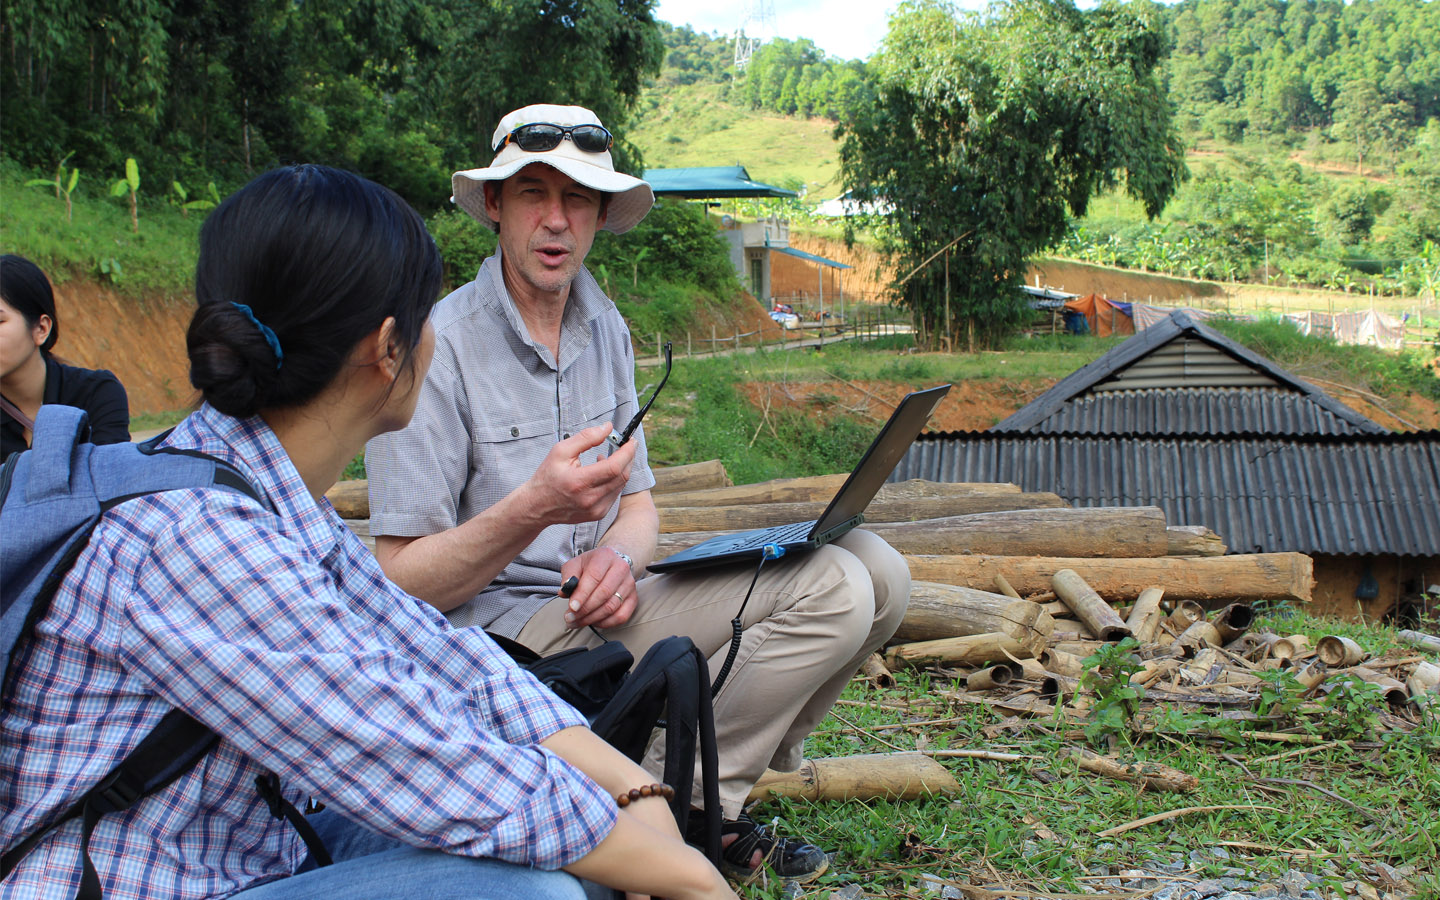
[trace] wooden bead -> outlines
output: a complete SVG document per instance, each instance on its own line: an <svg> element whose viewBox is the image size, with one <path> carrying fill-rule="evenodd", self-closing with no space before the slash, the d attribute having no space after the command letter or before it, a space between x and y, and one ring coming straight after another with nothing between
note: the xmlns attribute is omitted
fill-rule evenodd
<svg viewBox="0 0 1440 900"><path fill-rule="evenodd" d="M673 787L663 783L653 783L634 788L615 796L618 807L625 808L633 802L646 797L660 796L670 801L675 795Z"/></svg>

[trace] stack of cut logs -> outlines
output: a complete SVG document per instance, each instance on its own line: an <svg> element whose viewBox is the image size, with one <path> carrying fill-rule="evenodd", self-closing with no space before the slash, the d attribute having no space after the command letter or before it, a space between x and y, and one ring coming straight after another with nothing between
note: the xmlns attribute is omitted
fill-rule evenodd
<svg viewBox="0 0 1440 900"><path fill-rule="evenodd" d="M968 688L979 691L1022 679L1039 682L1038 698L1052 701L1073 695L1082 660L1103 644L1134 636L1146 669L1135 676L1158 699L1192 700L1201 694L1207 704L1248 705L1257 695L1260 669L1292 666L1301 682L1322 691L1329 676L1344 672L1381 686L1391 704L1405 704L1411 694L1436 690L1440 669L1422 658L1374 662L1349 637L1328 637L1311 647L1302 635L1250 634L1254 602L1309 602L1313 583L1311 558L1299 553L1227 554L1220 537L1203 527L1166 523L1163 511L1153 507L1072 508L1056 494L1025 492L1010 484L966 484L911 481L884 485L865 513L866 528L880 535L907 558L913 579L909 610L891 645L869 670L878 678L887 667L936 666L969 671ZM657 560L718 533L817 519L847 476L817 476L734 486L718 461L656 470L655 501L661 517ZM328 495L353 528L368 540L366 483L344 481Z"/></svg>

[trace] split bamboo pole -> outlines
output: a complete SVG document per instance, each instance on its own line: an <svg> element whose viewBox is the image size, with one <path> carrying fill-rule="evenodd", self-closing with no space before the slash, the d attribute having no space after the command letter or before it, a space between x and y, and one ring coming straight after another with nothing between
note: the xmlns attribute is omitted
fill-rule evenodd
<svg viewBox="0 0 1440 900"><path fill-rule="evenodd" d="M902 752L821 759L804 759L797 771L783 773L767 770L752 788L748 800L781 797L811 801L876 800L911 800L934 796L949 796L958 793L959 787L954 778L943 765L920 753Z"/></svg>
<svg viewBox="0 0 1440 900"><path fill-rule="evenodd" d="M1418 698L1424 695L1437 692L1440 688L1440 666L1427 662L1420 662L1415 668L1407 679L1406 684L1412 698Z"/></svg>
<svg viewBox="0 0 1440 900"><path fill-rule="evenodd" d="M1160 603L1165 592L1159 587L1147 587L1138 597L1129 614L1126 623L1137 640L1143 644L1152 641L1161 617Z"/></svg>
<svg viewBox="0 0 1440 900"><path fill-rule="evenodd" d="M1433 652L1440 653L1440 637L1408 629L1403 629L1398 632L1399 639L1410 645Z"/></svg>
<svg viewBox="0 0 1440 900"><path fill-rule="evenodd" d="M1126 763L1098 755L1082 748L1077 748L1070 752L1083 770L1106 777L1140 784L1149 790L1186 793L1196 791L1199 785L1198 777L1156 762Z"/></svg>
<svg viewBox="0 0 1440 900"><path fill-rule="evenodd" d="M1090 631L1104 641L1118 641L1131 634L1130 630L1109 605L1073 570L1065 569L1055 573L1051 581L1052 587Z"/></svg>
<svg viewBox="0 0 1440 900"><path fill-rule="evenodd" d="M1310 641L1307 635L1296 634L1281 638L1271 645L1271 655L1278 659L1297 659L1305 655L1310 650Z"/></svg>
<svg viewBox="0 0 1440 900"><path fill-rule="evenodd" d="M886 651L885 662L890 669L936 664L958 666L974 666L1007 661L1011 659L1034 658L1042 647L1039 639L1019 641L1005 634L991 633L908 643L892 646Z"/></svg>
<svg viewBox="0 0 1440 900"><path fill-rule="evenodd" d="M1408 702L1409 696L1404 684L1390 676L1382 674L1364 666L1354 666L1348 669L1348 674L1354 675L1362 680L1375 685L1381 689L1387 703L1393 707L1402 706Z"/></svg>

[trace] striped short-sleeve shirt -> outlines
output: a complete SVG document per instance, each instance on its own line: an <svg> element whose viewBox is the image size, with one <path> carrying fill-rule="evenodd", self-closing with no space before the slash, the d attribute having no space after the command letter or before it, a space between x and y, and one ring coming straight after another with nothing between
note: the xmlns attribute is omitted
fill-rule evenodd
<svg viewBox="0 0 1440 900"><path fill-rule="evenodd" d="M451 529L497 503L531 477L554 444L585 428L607 422L623 428L637 409L633 354L628 326L588 271L583 268L572 283L561 326L558 361L547 346L532 339L503 282L499 252L484 262L476 278L437 303L431 319L436 335L435 354L412 421L405 429L375 438L366 447L372 534L415 538ZM512 638L556 592L562 563L596 546L618 515L618 499L600 520L578 525L554 525L545 529L480 595L447 614L454 625L477 625ZM636 430L637 450L626 494L652 488L643 429ZM593 462L610 449L604 444L583 454L582 463Z"/></svg>

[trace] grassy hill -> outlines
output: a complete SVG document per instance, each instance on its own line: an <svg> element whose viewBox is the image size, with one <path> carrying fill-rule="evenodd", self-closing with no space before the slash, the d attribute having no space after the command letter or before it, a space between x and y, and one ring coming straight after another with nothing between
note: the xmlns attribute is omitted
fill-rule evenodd
<svg viewBox="0 0 1440 900"><path fill-rule="evenodd" d="M696 84L648 90L643 97L627 136L643 153L647 166L660 168L714 166L742 164L755 180L792 188L806 187L808 201L828 199L840 195L838 147L833 137L834 122L820 119L789 118L766 112L742 108L720 99L725 86L717 84Z"/></svg>

